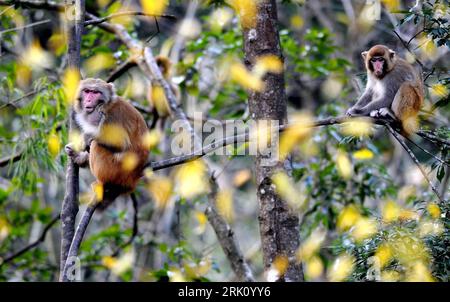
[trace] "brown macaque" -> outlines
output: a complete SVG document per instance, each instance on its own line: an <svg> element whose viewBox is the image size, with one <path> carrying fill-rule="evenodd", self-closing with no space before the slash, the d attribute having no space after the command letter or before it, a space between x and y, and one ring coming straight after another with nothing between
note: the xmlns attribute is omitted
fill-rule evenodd
<svg viewBox="0 0 450 302"><path fill-rule="evenodd" d="M157 84L151 83L149 86L147 97L150 104L151 110L155 110L159 118L164 119L171 114L170 108L165 95L163 87ZM180 101L180 92L179 88L176 84L172 82L171 77L171 68L172 64L168 58L162 55L155 57L155 61L160 69L163 76L170 86L173 92L176 97L178 104Z"/></svg>
<svg viewBox="0 0 450 302"><path fill-rule="evenodd" d="M132 192L143 174L143 169L150 151L143 145L143 138L148 129L143 117L131 104L115 94L113 83L108 83L100 79L89 78L80 82L74 107L74 119L84 136L90 149L77 152L71 143L66 146L66 152L75 162L81 166L89 164L91 172L96 178L96 184L103 186L103 201L106 205L110 203L119 195Z"/></svg>
<svg viewBox="0 0 450 302"><path fill-rule="evenodd" d="M420 75L411 64L396 55L396 52L383 45L375 45L367 51L362 52L367 72L368 79L365 91L354 106L347 110L347 115L354 116L390 117L401 122L402 130L407 134L414 133L418 128L418 113L422 105L424 97L423 86L423 82Z"/></svg>

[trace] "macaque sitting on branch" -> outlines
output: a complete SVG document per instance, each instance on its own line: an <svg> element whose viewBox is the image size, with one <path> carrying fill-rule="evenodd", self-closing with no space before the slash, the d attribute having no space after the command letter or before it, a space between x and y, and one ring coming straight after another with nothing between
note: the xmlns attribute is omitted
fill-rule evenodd
<svg viewBox="0 0 450 302"><path fill-rule="evenodd" d="M143 117L131 104L115 94L113 83L108 83L100 79L89 78L80 82L74 107L75 120L89 146L89 150L76 150L73 144L68 144L65 149L68 154L78 165L83 166L89 164L90 169L96 180L92 187L100 188L102 194L96 198L106 206L120 195L134 191L138 181L143 176L143 168L148 159L149 151L143 142L143 138L146 134L148 129Z"/></svg>
<svg viewBox="0 0 450 302"><path fill-rule="evenodd" d="M419 74L410 63L397 56L396 52L383 45L377 45L366 51L362 52L365 64L368 79L365 91L356 104L347 111L347 115L354 116L389 117L400 122L403 132L407 135L416 132L418 128L418 113L422 105L424 97L423 86L423 82Z"/></svg>

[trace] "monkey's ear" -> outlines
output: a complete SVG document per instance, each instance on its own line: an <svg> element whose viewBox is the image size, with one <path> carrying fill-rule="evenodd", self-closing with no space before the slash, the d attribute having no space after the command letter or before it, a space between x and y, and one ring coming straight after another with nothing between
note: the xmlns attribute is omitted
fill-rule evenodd
<svg viewBox="0 0 450 302"><path fill-rule="evenodd" d="M110 90L111 94L111 98L113 99L117 96L116 93L114 84L109 82L108 84L107 82L107 85Z"/></svg>
<svg viewBox="0 0 450 302"><path fill-rule="evenodd" d="M368 52L369 51L364 51L362 52L361 53L362 57L365 59L366 59Z"/></svg>
<svg viewBox="0 0 450 302"><path fill-rule="evenodd" d="M389 50L389 54L391 59L393 59L395 56L396 52L394 50L390 49Z"/></svg>

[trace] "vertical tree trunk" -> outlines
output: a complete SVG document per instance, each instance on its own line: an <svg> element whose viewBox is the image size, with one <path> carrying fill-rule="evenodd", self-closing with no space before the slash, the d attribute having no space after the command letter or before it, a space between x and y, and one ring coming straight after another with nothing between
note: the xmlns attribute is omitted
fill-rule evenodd
<svg viewBox="0 0 450 302"><path fill-rule="evenodd" d="M79 183L79 167L69 158L66 173L66 190L61 212L61 239L60 272L60 281L68 281L67 276L64 276L64 268L70 247L75 231L75 222L79 207L78 205ZM68 67L76 70L80 70L80 57L81 39L84 26L84 20L85 0L76 0L74 4L66 7L65 16L68 21L67 26L68 50L67 55ZM69 126L71 130L73 126L73 113L71 109Z"/></svg>
<svg viewBox="0 0 450 302"><path fill-rule="evenodd" d="M271 176L278 169L282 169L282 162L278 162L275 166L265 166L260 163L263 159L262 155L258 154L255 161L257 185L257 197L260 205L259 216L260 228L263 252L263 260L266 271L270 267L276 256L284 256L289 258L289 265L284 275L279 277L279 281L299 281L303 280L301 268L295 261L295 253L299 245L299 216L291 212L286 202L277 195L272 184ZM275 0L262 0L257 2L258 9L255 28L243 28L244 40L245 62L247 66L251 67L259 56L269 54L282 58L282 54L277 26L277 9ZM268 74L264 79L266 89L262 92L249 92L249 107L252 119L259 120L277 120L284 124L287 118L284 74Z"/></svg>

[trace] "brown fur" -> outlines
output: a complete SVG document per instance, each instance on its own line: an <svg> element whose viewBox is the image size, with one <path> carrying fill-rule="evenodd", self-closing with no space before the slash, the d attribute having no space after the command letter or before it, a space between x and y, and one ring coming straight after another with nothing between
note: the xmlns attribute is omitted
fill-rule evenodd
<svg viewBox="0 0 450 302"><path fill-rule="evenodd" d="M80 82L78 100L74 105L76 114L76 118L78 125L85 135L89 135L91 141L90 146L89 157L87 157L86 151L76 153L70 145L66 146L66 150L71 157L79 164L83 164L82 160L89 161L90 169L97 180L97 183L103 184L103 201L105 205L111 203L117 196L133 191L143 174L143 168L147 160L149 152L143 145L142 140L144 135L148 130L146 123L142 116L132 105L116 95L112 84L106 82L100 79L88 79ZM101 91L104 102L96 108L92 114L96 114L97 111L101 112L101 119L94 124L90 123L89 116L79 105L82 101L81 91L86 88ZM109 145L108 137L102 134L102 129L111 125L121 128L124 132L117 138L121 141L113 146ZM130 152L135 154L138 158L138 162L135 168L131 171L127 171L123 169L122 162L123 158ZM98 131L91 131L96 128Z"/></svg>

